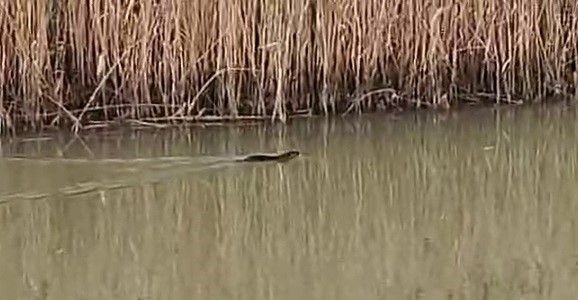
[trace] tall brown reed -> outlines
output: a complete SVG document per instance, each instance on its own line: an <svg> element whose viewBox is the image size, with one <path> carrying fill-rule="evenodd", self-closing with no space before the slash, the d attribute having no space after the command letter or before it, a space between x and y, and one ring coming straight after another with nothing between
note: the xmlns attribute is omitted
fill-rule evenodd
<svg viewBox="0 0 578 300"><path fill-rule="evenodd" d="M288 0L208 0L204 1L156 0L12 0L0 2L0 124L18 124L33 126L67 124L78 130L96 121L137 120L144 122L176 122L202 119L209 116L235 119L244 116L263 116L282 119L293 113L312 112L328 113L370 110L396 105L435 106L466 101L520 102L553 94L568 95L575 92L578 49L578 3L570 0L461 0Z"/></svg>

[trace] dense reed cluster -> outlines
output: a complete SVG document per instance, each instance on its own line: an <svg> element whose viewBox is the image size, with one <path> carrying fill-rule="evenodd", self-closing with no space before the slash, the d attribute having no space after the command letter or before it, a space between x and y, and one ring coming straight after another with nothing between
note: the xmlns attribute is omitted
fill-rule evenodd
<svg viewBox="0 0 578 300"><path fill-rule="evenodd" d="M115 120L129 120L147 123L171 123L196 120L232 119L250 116L283 119L292 114L366 111L395 106L444 106L465 101L521 102L553 94L574 95L577 80L576 61L578 54L578 2L571 0L196 0L11 0L0 2L0 129L19 124L29 127L66 124L76 130Z"/></svg>

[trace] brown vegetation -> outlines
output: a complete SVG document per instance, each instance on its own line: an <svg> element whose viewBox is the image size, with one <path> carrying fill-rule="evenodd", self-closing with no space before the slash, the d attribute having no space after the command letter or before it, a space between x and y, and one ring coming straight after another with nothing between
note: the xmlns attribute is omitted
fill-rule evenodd
<svg viewBox="0 0 578 300"><path fill-rule="evenodd" d="M243 116L285 119L288 115L305 112L326 113L373 110L393 106L435 106L464 101L496 101L519 102L553 94L572 95L577 80L576 61L578 54L578 3L570 0L390 0L192 0L9 0L0 2L0 129L17 123L30 127L67 124L76 130L89 126L95 121L132 120L148 123L171 123L218 117L233 119Z"/></svg>

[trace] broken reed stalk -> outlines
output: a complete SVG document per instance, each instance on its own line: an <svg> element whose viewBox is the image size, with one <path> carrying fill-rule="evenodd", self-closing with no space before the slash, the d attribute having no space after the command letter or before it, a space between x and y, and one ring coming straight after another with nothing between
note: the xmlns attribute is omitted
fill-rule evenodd
<svg viewBox="0 0 578 300"><path fill-rule="evenodd" d="M135 120L178 120L208 116L232 119L242 116L270 117L283 120L294 112L307 110L319 113L333 113L372 110L398 105L437 107L450 105L479 94L491 95L492 101L514 103L554 94L567 95L577 93L576 59L578 55L578 2L568 0L390 0L209 0L205 1L155 0L12 0L0 2L0 129L15 124L35 128L51 124L68 126L77 130L90 121Z"/></svg>

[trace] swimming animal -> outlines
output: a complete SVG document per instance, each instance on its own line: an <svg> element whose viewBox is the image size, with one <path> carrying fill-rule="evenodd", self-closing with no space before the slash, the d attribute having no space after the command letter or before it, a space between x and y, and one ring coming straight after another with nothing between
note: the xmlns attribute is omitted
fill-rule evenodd
<svg viewBox="0 0 578 300"><path fill-rule="evenodd" d="M265 162L269 161L280 162L285 162L295 158L299 156L300 152L299 151L291 150L292 151L288 151L278 154L259 154L249 155L245 157L239 159L236 161L243 162Z"/></svg>

